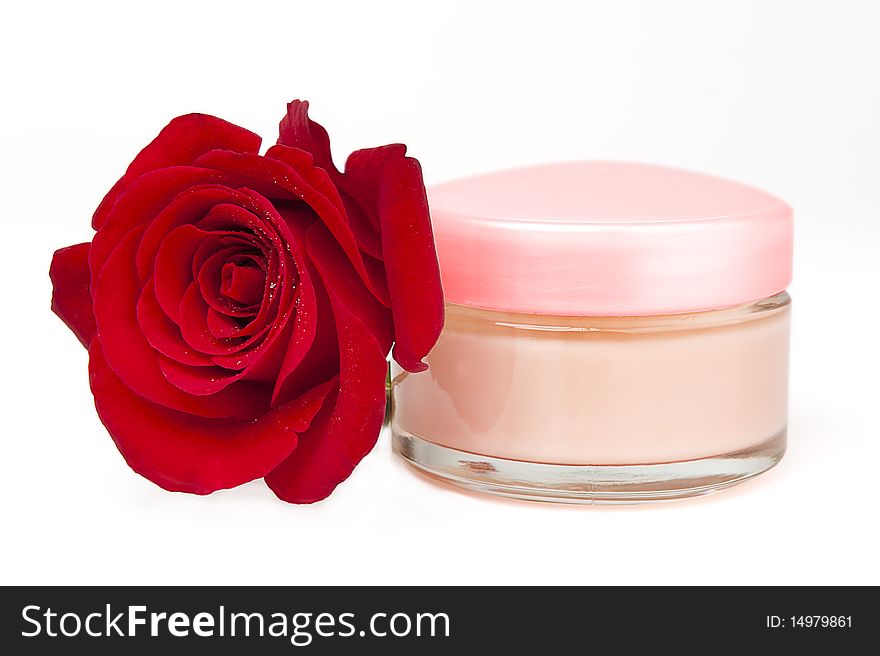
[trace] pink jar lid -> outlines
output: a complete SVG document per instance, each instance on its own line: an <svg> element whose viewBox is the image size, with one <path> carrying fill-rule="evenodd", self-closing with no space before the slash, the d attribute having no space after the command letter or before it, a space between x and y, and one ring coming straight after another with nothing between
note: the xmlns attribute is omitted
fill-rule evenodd
<svg viewBox="0 0 880 656"><path fill-rule="evenodd" d="M623 162L567 162L494 172L442 183L429 189L428 194L446 301L481 308L532 314L595 316L638 316L698 311L737 305L763 299L784 290L790 282L792 261L792 211L784 202L760 190L715 177L667 167Z"/></svg>

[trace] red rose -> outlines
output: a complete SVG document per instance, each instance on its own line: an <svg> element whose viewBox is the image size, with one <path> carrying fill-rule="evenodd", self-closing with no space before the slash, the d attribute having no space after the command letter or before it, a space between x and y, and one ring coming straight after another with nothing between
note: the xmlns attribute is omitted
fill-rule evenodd
<svg viewBox="0 0 880 656"><path fill-rule="evenodd" d="M396 361L411 372L426 368L420 361L435 342L443 322L442 297L423 181L418 161L405 156L405 145L392 145L353 152L342 174L333 166L327 132L307 117L308 103L294 101L281 123L278 144L259 156L260 137L215 117L193 114L176 118L138 155L93 214L94 240L57 251L52 262L53 309L89 349L91 386L100 417L131 468L167 490L205 494L262 477L281 499L304 504L325 498L375 444L385 409L386 357L393 342Z"/></svg>

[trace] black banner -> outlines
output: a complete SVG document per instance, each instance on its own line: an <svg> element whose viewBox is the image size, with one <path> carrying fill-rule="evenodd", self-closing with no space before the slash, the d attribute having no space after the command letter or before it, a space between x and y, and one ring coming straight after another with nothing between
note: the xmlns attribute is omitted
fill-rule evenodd
<svg viewBox="0 0 880 656"><path fill-rule="evenodd" d="M551 648L584 653L611 646L629 654L636 646L690 653L719 649L809 646L813 649L854 647L878 632L878 606L874 588L800 587L779 588L643 587L496 587L492 588L420 587L3 587L0 644L6 654L123 653L131 647L165 655L198 653L327 654L371 652L411 654L471 653L477 648L542 653Z"/></svg>

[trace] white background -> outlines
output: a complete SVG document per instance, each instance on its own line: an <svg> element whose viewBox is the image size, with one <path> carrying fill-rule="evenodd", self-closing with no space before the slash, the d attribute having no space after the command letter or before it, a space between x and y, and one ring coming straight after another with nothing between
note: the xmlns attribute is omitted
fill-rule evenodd
<svg viewBox="0 0 880 656"><path fill-rule="evenodd" d="M872 2L449 2L216 2L4 3L0 20L0 180L2 184L2 413L0 583L43 583L405 583L880 583L877 534L880 473L878 260L880 256L880 5ZM422 162L428 184L467 173L539 161L592 158L643 160L701 170L763 187L789 201L797 212L790 450L777 469L734 490L701 499L649 507L571 508L495 500L459 493L422 481L391 455L388 435L328 501L306 508L282 504L260 481L205 498L165 492L128 470L94 413L87 382L86 353L50 309L49 260L55 248L91 239L90 213L136 152L174 115L195 111L217 114L274 140L286 100L310 98L313 116L330 129L338 164L351 149L402 140Z"/></svg>

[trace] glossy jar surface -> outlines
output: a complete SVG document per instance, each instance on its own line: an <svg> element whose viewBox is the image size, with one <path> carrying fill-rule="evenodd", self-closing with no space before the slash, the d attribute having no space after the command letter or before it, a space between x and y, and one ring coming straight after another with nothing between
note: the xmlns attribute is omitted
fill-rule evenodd
<svg viewBox="0 0 880 656"><path fill-rule="evenodd" d="M546 164L481 174L433 186L429 191L432 222L446 303L446 326L427 360L428 372L396 375L391 389L394 450L422 472L465 487L521 498L577 502L628 502L694 495L725 487L771 468L782 456L786 441L790 299L786 291L792 278L793 211L784 201L753 187L709 175L651 164L583 161Z"/></svg>
<svg viewBox="0 0 880 656"><path fill-rule="evenodd" d="M693 495L723 487L766 470L782 458L786 439L790 300L786 292L758 302L705 312L633 317L584 317L513 314L448 304L445 330L427 359L430 371L416 375L399 373L392 382L394 449L421 470L453 483L510 496L565 501L635 501Z"/></svg>

